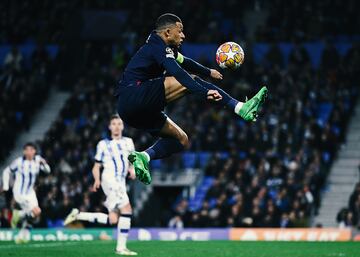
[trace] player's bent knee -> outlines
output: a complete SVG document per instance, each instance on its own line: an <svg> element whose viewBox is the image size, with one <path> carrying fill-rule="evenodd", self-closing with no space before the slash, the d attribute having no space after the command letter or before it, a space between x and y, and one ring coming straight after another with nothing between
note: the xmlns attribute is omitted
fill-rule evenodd
<svg viewBox="0 0 360 257"><path fill-rule="evenodd" d="M109 215L109 223L112 225L117 223L118 221L118 215L114 212L110 212Z"/></svg>
<svg viewBox="0 0 360 257"><path fill-rule="evenodd" d="M126 205L120 209L120 212L123 214L130 214L132 213L132 209L130 204L128 204Z"/></svg>
<svg viewBox="0 0 360 257"><path fill-rule="evenodd" d="M32 212L34 216L35 217L36 217L40 216L41 212L41 209L38 207L34 207L36 208L33 208Z"/></svg>
<svg viewBox="0 0 360 257"><path fill-rule="evenodd" d="M182 132L179 140L180 142L184 147L184 148L188 148L189 146L189 139L186 133L184 132Z"/></svg>

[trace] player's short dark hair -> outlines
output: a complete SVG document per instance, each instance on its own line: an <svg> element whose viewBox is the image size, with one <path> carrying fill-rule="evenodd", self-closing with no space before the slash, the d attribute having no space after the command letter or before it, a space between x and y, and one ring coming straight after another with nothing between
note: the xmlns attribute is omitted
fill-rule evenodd
<svg viewBox="0 0 360 257"><path fill-rule="evenodd" d="M115 119L121 119L119 115L117 114L113 114L112 116L111 114L110 121L110 122Z"/></svg>
<svg viewBox="0 0 360 257"><path fill-rule="evenodd" d="M175 25L177 21L178 22L182 23L181 19L177 16L175 14L169 13L165 13L158 17L155 24L155 29L156 31L161 30L166 28L170 25Z"/></svg>
<svg viewBox="0 0 360 257"><path fill-rule="evenodd" d="M37 149L35 144L31 142L26 142L28 143L24 144L23 149L26 149L27 147L31 147L35 149L36 151Z"/></svg>

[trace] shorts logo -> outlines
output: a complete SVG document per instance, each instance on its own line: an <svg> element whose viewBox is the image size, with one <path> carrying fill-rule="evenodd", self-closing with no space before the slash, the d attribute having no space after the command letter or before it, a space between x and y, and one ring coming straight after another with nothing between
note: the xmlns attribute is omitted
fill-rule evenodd
<svg viewBox="0 0 360 257"><path fill-rule="evenodd" d="M166 56L167 58L171 58L175 59L173 50L169 47L168 46L165 50L166 52Z"/></svg>

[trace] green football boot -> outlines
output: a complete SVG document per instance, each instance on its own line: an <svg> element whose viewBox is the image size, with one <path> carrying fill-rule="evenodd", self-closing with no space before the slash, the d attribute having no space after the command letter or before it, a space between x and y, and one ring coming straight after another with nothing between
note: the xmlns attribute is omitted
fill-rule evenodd
<svg viewBox="0 0 360 257"><path fill-rule="evenodd" d="M254 97L249 100L245 102L240 110L237 114L241 117L246 121L256 121L257 115L257 113L259 109L264 102L267 95L268 90L265 86L260 89L260 90Z"/></svg>
<svg viewBox="0 0 360 257"><path fill-rule="evenodd" d="M136 176L140 181L146 185L150 184L152 180L149 168L149 162L145 154L141 152L133 151L135 152L130 153L128 157L128 159L134 166Z"/></svg>
<svg viewBox="0 0 360 257"><path fill-rule="evenodd" d="M14 210L12 215L11 222L11 228L15 229L20 220L20 215L18 210Z"/></svg>

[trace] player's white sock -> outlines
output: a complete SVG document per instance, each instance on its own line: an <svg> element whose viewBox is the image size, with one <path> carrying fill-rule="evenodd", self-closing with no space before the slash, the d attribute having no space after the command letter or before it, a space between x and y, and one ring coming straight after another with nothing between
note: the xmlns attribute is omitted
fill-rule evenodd
<svg viewBox="0 0 360 257"><path fill-rule="evenodd" d="M149 154L145 151L142 152L144 153L146 157L148 162L151 160L149 159L151 159Z"/></svg>
<svg viewBox="0 0 360 257"><path fill-rule="evenodd" d="M88 221L93 223L97 223L106 224L108 223L108 215L104 213L96 212L97 213L87 212L81 212L76 216L76 220Z"/></svg>
<svg viewBox="0 0 360 257"><path fill-rule="evenodd" d="M119 251L126 248L126 245L127 239L131 224L131 214L121 214L119 218L117 229L118 229L117 234L117 245L116 250Z"/></svg>
<svg viewBox="0 0 360 257"><path fill-rule="evenodd" d="M242 102L238 102L234 109L235 113L238 114L244 103Z"/></svg>

